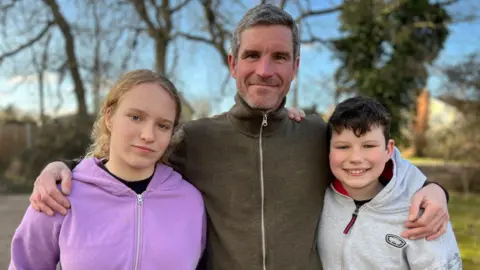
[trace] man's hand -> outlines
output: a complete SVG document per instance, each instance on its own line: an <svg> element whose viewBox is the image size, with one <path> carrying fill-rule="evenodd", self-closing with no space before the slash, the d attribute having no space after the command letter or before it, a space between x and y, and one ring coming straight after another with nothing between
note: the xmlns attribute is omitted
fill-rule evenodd
<svg viewBox="0 0 480 270"><path fill-rule="evenodd" d="M442 188L435 184L429 184L417 192L413 197L408 220L405 224L406 230L402 233L402 237L407 238L412 240L426 237L427 240L435 240L446 232L447 225L449 220L448 208L445 193ZM419 216L420 208L424 209L424 212Z"/></svg>
<svg viewBox="0 0 480 270"><path fill-rule="evenodd" d="M54 216L54 211L66 216L67 210L70 206L69 202L63 194L67 195L70 194L72 181L71 178L72 174L69 168L63 162L53 162L48 164L37 178L34 184L34 188L30 198L30 202L33 208L39 212L43 212L50 216ZM59 191L56 185L56 180L61 180L61 188L62 192Z"/></svg>
<svg viewBox="0 0 480 270"><path fill-rule="evenodd" d="M291 108L287 108L289 118L298 122L299 122L303 119L304 119L306 115L304 111L301 109L293 107L289 107Z"/></svg>

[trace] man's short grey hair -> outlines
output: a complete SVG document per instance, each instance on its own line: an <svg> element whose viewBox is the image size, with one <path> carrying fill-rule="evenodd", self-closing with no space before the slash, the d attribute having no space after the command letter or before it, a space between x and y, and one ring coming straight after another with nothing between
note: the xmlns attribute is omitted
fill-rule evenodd
<svg viewBox="0 0 480 270"><path fill-rule="evenodd" d="M297 24L290 14L278 7L271 4L260 4L253 8L249 9L236 26L231 41L231 53L236 61L238 58L238 53L240 46L241 35L244 30L257 26L281 25L290 28L292 32L293 56L295 60L300 55L300 39Z"/></svg>

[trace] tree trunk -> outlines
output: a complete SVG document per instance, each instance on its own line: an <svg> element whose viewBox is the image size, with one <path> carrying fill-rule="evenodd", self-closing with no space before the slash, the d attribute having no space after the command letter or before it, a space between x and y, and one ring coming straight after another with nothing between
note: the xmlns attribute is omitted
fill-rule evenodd
<svg viewBox="0 0 480 270"><path fill-rule="evenodd" d="M413 148L415 156L423 157L425 155L424 151L426 147L427 143L426 136L426 132L428 127L429 115L429 110L430 96L428 90L423 90L417 98L416 105L416 112L414 122L414 129Z"/></svg>
<svg viewBox="0 0 480 270"><path fill-rule="evenodd" d="M65 51L68 59L67 63L74 83L74 88L75 94L77 101L77 114L80 119L86 119L88 116L85 95L85 90L81 76L78 67L78 63L75 52L75 44L73 36L71 32L70 26L61 12L56 0L43 0L46 5L49 6L52 12L55 19L55 22L59 27L65 40Z"/></svg>
<svg viewBox="0 0 480 270"><path fill-rule="evenodd" d="M160 73L161 74L166 75L166 58L169 42L169 40L161 37L156 37L155 40L155 53L156 61L155 63L156 67L156 71Z"/></svg>

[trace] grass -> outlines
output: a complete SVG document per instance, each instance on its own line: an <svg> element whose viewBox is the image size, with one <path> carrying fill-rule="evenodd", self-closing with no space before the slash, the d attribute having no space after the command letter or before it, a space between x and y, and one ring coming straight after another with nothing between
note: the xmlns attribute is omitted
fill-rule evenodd
<svg viewBox="0 0 480 270"><path fill-rule="evenodd" d="M472 270L480 269L480 194L475 194L468 197L463 196L460 194L451 192L450 196L449 209L452 224L460 249L463 262L463 270Z"/></svg>
<svg viewBox="0 0 480 270"><path fill-rule="evenodd" d="M452 164L456 164L460 165L461 164L465 164L465 162L459 161L454 161L441 159L417 157L409 157L405 159L409 160L412 163L416 165L437 165Z"/></svg>

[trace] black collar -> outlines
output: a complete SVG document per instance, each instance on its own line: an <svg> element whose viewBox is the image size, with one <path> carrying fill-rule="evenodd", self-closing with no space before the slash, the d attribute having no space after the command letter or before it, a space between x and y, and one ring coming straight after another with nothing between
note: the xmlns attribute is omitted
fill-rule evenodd
<svg viewBox="0 0 480 270"><path fill-rule="evenodd" d="M228 111L227 116L231 123L244 134L254 137L258 137L262 126L262 122L266 115L267 125L263 127L263 136L269 136L276 132L283 123L288 120L288 113L285 107L286 99L285 97L277 110L271 112L265 113L265 111L251 108L238 94L235 97L235 105Z"/></svg>

